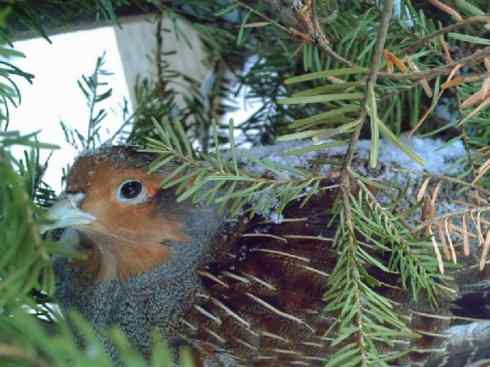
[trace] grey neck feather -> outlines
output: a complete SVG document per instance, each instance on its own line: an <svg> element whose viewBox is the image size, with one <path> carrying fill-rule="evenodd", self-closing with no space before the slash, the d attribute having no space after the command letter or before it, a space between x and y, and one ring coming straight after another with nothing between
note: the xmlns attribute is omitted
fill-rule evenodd
<svg viewBox="0 0 490 367"><path fill-rule="evenodd" d="M223 217L217 214L216 210L207 208L195 208L185 217L186 231L192 239L192 243L170 243L171 251L170 260L149 272L131 278L125 282L117 280L104 281L88 287L82 285L78 280L81 275L79 270L71 266L67 259L59 259L54 263L59 282L57 293L58 299L64 309L74 309L88 319L99 332L110 326L119 325L132 342L140 348L142 352L149 353L151 346L151 335L155 327L170 343L179 336L178 321L202 285L196 272L199 267L212 260L212 240L223 224ZM115 353L110 344L106 340L110 353Z"/></svg>

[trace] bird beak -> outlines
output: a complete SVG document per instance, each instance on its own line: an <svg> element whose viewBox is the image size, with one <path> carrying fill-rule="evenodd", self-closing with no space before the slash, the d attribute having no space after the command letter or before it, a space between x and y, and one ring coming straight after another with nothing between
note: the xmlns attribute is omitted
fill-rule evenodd
<svg viewBox="0 0 490 367"><path fill-rule="evenodd" d="M41 234L51 230L70 227L74 227L82 225L86 225L92 223L96 218L95 216L87 212L80 210L79 207L85 196L83 193L78 193L74 194L66 194L55 204L48 210L47 217L52 223L41 226Z"/></svg>

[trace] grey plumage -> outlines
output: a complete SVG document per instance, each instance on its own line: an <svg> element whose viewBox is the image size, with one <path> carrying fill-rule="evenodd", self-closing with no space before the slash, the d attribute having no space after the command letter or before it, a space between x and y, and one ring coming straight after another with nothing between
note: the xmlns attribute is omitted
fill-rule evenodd
<svg viewBox="0 0 490 367"><path fill-rule="evenodd" d="M223 216L212 208L194 208L185 219L185 230L192 238L192 243L169 242L171 256L168 262L159 266L152 271L130 278L125 281L114 279L89 285L83 282L84 276L79 268L72 266L70 260L62 258L55 261L55 270L58 281L56 296L64 310L77 310L93 325L106 346L113 359L118 360L116 349L103 336L102 331L117 324L128 337L129 341L136 345L144 355L150 356L152 343L151 336L155 328L171 345L179 345L182 326L178 323L184 312L195 300L196 295L202 288L202 283L195 270L203 264L212 261L216 250L212 247L214 236L224 224Z"/></svg>

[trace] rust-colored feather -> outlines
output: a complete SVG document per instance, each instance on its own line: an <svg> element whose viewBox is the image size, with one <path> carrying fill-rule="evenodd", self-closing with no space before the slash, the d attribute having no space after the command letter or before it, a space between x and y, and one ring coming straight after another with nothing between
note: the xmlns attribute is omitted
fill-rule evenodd
<svg viewBox="0 0 490 367"><path fill-rule="evenodd" d="M319 366L325 363L328 350L323 334L332 321L322 313L323 304L322 297L327 285L328 269L332 269L335 264L335 253L330 248L333 229L328 230L326 225L329 217L329 208L332 198L328 194L313 200L304 208L292 204L285 212L285 221L279 224L269 223L258 217L247 223L240 238L229 241L222 247L225 254L219 261L207 265L200 273L205 286L205 293L201 294L196 304L188 310L182 322L189 340L204 356L224 350L232 354L237 360L247 366L279 366L290 365Z"/></svg>
<svg viewBox="0 0 490 367"><path fill-rule="evenodd" d="M161 177L147 174L146 167L131 166L114 160L114 156L121 150L120 154L132 154L126 148L114 148L109 155L93 155L81 157L74 165L68 178L67 193L83 192L85 196L80 208L96 217L96 221L82 228L84 238L83 245L89 248L87 259L78 263L87 273L87 279L98 281L114 279L126 280L130 277L145 273L166 262L169 258L168 242L190 242L190 237L184 230L183 216L178 213L162 213L160 207L161 203L160 186ZM120 183L130 179L143 181L148 195L148 200L140 204L132 206L118 201L115 192Z"/></svg>
<svg viewBox="0 0 490 367"><path fill-rule="evenodd" d="M337 315L325 312L325 294L330 274L336 266L338 249L333 246L336 229L330 222L335 191L322 191L302 206L297 202L290 203L283 213L285 219L280 223L273 223L260 216L228 222L215 208L203 208L186 201L177 203L174 190L161 190L160 183L166 173L164 169L156 174L148 174L146 170L152 158L125 147L114 147L103 153L80 158L74 166L68 179L68 193L85 193L80 208L97 218L94 222L78 228L82 234L81 245L86 251L86 259L73 262L93 288L107 280L119 280L112 285L125 289L119 299L131 312L112 314L120 306L110 304L111 309L104 314L110 322L117 320L136 345L149 357L149 334L156 328L176 343L184 339L195 349L197 366L208 366L223 354L235 361L234 366L266 367L293 366L323 366L332 352L331 342L335 335L329 335ZM402 362L411 365L426 358L428 350L440 344L441 339L435 333L450 322L443 314L430 316L426 303L412 305L397 274L372 267L366 269L373 281L380 280L376 291L392 300L402 316L406 316L410 327L423 336L410 346L418 347L423 353L407 353ZM114 192L127 179L138 180L145 188L148 198L135 204L119 201ZM95 320L100 321L91 312L103 302L97 299L91 300L94 307L84 307L85 299L68 299L66 304L74 304ZM402 339L400 349L407 350L411 342ZM142 321L149 324L136 331Z"/></svg>

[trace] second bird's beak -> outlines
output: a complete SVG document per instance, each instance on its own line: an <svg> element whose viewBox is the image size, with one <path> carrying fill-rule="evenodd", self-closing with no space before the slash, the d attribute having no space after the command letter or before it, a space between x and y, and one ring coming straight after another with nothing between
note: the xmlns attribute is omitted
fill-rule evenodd
<svg viewBox="0 0 490 367"><path fill-rule="evenodd" d="M83 193L77 193L75 194L66 194L48 210L47 219L53 222L52 223L41 226L41 234L51 230L90 224L97 218L90 213L82 211L79 207L85 196Z"/></svg>

